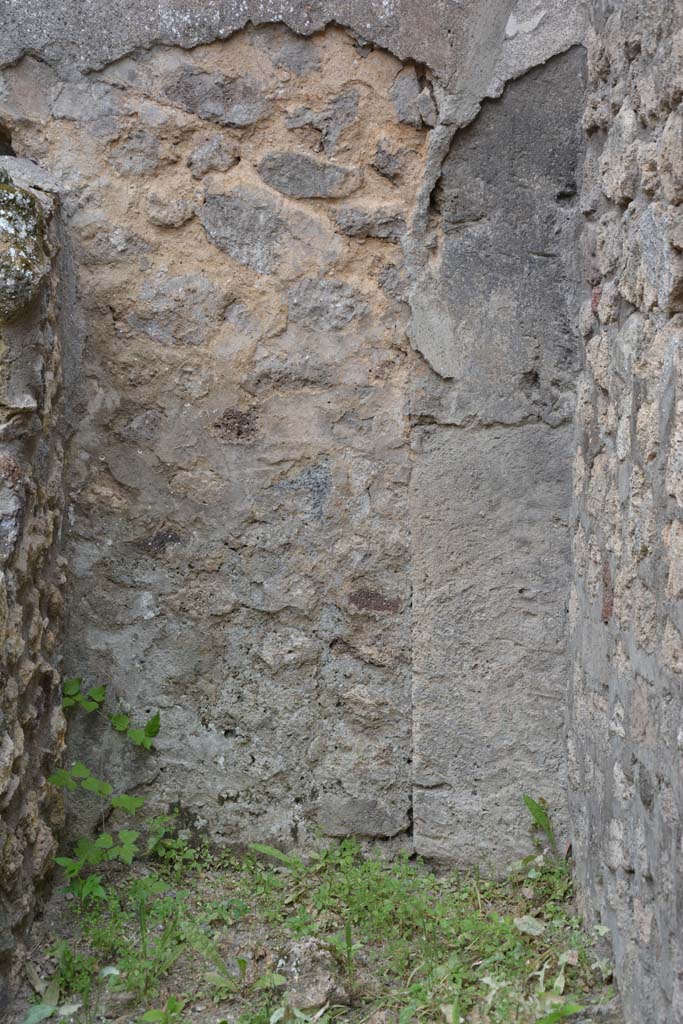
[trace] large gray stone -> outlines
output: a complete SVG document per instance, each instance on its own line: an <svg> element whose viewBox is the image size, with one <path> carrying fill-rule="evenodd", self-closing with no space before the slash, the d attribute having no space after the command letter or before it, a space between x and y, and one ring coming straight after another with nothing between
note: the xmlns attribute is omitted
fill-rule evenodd
<svg viewBox="0 0 683 1024"><path fill-rule="evenodd" d="M270 153L259 162L258 171L264 181L285 195L298 198L337 198L347 196L359 188L362 182L362 173L359 169L346 167L318 160L308 155L294 152Z"/></svg>
<svg viewBox="0 0 683 1024"><path fill-rule="evenodd" d="M304 279L289 290L289 321L322 331L339 330L368 311L368 307L360 292L342 281L331 280Z"/></svg>
<svg viewBox="0 0 683 1024"><path fill-rule="evenodd" d="M399 242L406 230L406 225L402 209L389 207L369 208L346 206L339 209L336 215L336 223L338 228L342 233L351 237L365 238L369 237L383 239L395 243Z"/></svg>
<svg viewBox="0 0 683 1024"><path fill-rule="evenodd" d="M279 262L278 245L283 227L283 221L279 214L277 206L267 194L242 188L226 195L214 194L208 195L198 214L210 241L239 262L261 273L274 273Z"/></svg>
<svg viewBox="0 0 683 1024"><path fill-rule="evenodd" d="M337 257L339 250L338 240L324 222L301 211L286 207L282 200L263 190L245 186L241 186L225 194L209 194L197 212L210 243L241 264L261 274L277 274L286 282L308 273L322 271Z"/></svg>
<svg viewBox="0 0 683 1024"><path fill-rule="evenodd" d="M264 96L261 84L249 77L232 78L216 73L209 73L190 66L180 70L173 81L163 88L164 97L183 109L205 119L227 127L245 127L255 123L267 114L269 105Z"/></svg>
<svg viewBox="0 0 683 1024"><path fill-rule="evenodd" d="M160 272L147 278L140 289L137 302L127 319L128 326L134 332L141 332L160 344L197 346L205 343L215 324L222 320L232 297L201 273L170 275Z"/></svg>
<svg viewBox="0 0 683 1024"><path fill-rule="evenodd" d="M137 176L152 175L157 169L159 165L159 143L155 136L144 129L139 129L132 132L112 148L108 159L118 173L126 175Z"/></svg>

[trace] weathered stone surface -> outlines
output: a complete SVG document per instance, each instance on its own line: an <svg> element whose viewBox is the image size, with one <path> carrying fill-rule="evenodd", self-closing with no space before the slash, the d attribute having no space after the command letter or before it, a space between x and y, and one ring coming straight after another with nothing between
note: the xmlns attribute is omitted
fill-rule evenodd
<svg viewBox="0 0 683 1024"><path fill-rule="evenodd" d="M666 198L671 202L677 204L683 202L683 115L679 109L671 112L661 132L657 148L662 190Z"/></svg>
<svg viewBox="0 0 683 1024"><path fill-rule="evenodd" d="M286 208L280 200L264 190L243 185L226 194L208 194L198 214L210 242L240 264L260 274L277 274L284 280L296 279L306 272L318 271L330 265L339 255L338 243L327 224L300 211Z"/></svg>
<svg viewBox="0 0 683 1024"><path fill-rule="evenodd" d="M226 195L207 195L199 215L209 240L239 262L261 273L273 273L277 268L279 260L278 245L284 225L276 204L267 193L259 193L253 190L240 189Z"/></svg>
<svg viewBox="0 0 683 1024"><path fill-rule="evenodd" d="M321 281L309 278L303 280L290 289L288 296L289 306L289 318L291 322L304 324L310 328L326 331L332 331L341 329L368 311L367 305L358 291L340 281Z"/></svg>
<svg viewBox="0 0 683 1024"><path fill-rule="evenodd" d="M35 196L28 191L17 187L8 179L0 180L0 321L10 320L22 312L37 292L49 269L49 265L44 252L43 217Z"/></svg>
<svg viewBox="0 0 683 1024"><path fill-rule="evenodd" d="M510 84L500 100L485 103L477 120L457 136L444 163L435 199L443 237L439 261L418 278L413 286L411 339L438 375L453 382L438 397L438 419L464 423L471 418L511 423L531 414L555 423L570 418L579 357L572 302L577 274L569 259L576 235L576 161L581 148L577 128L583 93L583 54L577 48Z"/></svg>
<svg viewBox="0 0 683 1024"><path fill-rule="evenodd" d="M159 166L159 142L152 134L144 129L140 129L131 133L112 149L109 159L117 172L124 175L145 176L153 174Z"/></svg>
<svg viewBox="0 0 683 1024"><path fill-rule="evenodd" d="M249 76L229 77L216 73L208 73L191 65L180 70L172 81L161 90L163 97L185 110L202 118L227 127L244 127L254 124L267 114L268 106L261 85Z"/></svg>
<svg viewBox="0 0 683 1024"><path fill-rule="evenodd" d="M677 224L681 190L681 116L683 13L680 3L653 0L646 5L627 0L617 5L592 4L593 34L589 52L590 92L587 103L590 138L586 161L583 205L587 215L584 240L590 286L582 316L586 361L578 413L578 446L574 475L576 514L574 546L574 666L569 719L569 773L573 843L582 909L590 921L599 919L611 929L618 981L628 1024L651 1024L683 1020L682 872L683 802L680 765L683 713L683 597L679 583L680 528L683 512L681 421L683 386L681 365L683 281ZM601 190L595 189L598 168Z"/></svg>
<svg viewBox="0 0 683 1024"><path fill-rule="evenodd" d="M378 142L372 165L376 171L393 182L397 181L401 176L403 161L401 154L393 152L386 144L385 139Z"/></svg>
<svg viewBox="0 0 683 1024"><path fill-rule="evenodd" d="M431 91L426 85L421 91L417 98L417 106L422 122L425 126L432 127L436 125L438 117L438 112Z"/></svg>
<svg viewBox="0 0 683 1024"><path fill-rule="evenodd" d="M359 107L359 95L357 89L349 89L334 97L328 107L319 112L314 111L307 107L299 108L286 118L287 127L293 128L312 127L320 133L320 144L326 154L334 154L337 148L343 132L357 120Z"/></svg>
<svg viewBox="0 0 683 1024"><path fill-rule="evenodd" d="M219 135L215 135L199 145L192 151L187 159L187 165L191 170L193 178L199 179L212 171L228 171L239 162L239 151L235 144L225 140Z"/></svg>
<svg viewBox="0 0 683 1024"><path fill-rule="evenodd" d="M386 240L392 242L399 242L406 230L406 225L403 213L400 209L392 208L371 208L367 209L347 206L340 209L336 215L336 223L339 230L344 234L352 237L365 238L372 237Z"/></svg>
<svg viewBox="0 0 683 1024"><path fill-rule="evenodd" d="M568 669L565 604L570 572L568 522L570 498L571 429L536 424L508 429L423 428L415 433L416 461L411 480L411 516L414 550L413 563L414 838L417 851L425 856L501 869L528 843L528 828L520 798L525 791L547 798L559 836L565 835L564 794L564 696Z"/></svg>
<svg viewBox="0 0 683 1024"><path fill-rule="evenodd" d="M8 177L0 187L1 302L0 431L0 929L0 1012L4 1016L20 964L27 931L37 907L38 892L50 870L56 846L55 831L62 822L61 799L45 780L63 749L64 725L60 702L59 671L64 577L57 553L64 506L63 467L63 421L59 398L62 382L62 348L71 327L60 315L60 275L65 265L46 254L58 252L57 197L11 185ZM22 172L17 177L26 187L33 182ZM4 163L11 169L15 161L5 158Z"/></svg>
<svg viewBox="0 0 683 1024"><path fill-rule="evenodd" d="M172 276L161 271L145 280L138 294L134 309L128 314L127 325L133 331L141 332L160 344L197 346L205 343L216 324L223 320L232 297L201 273L185 274Z"/></svg>
<svg viewBox="0 0 683 1024"><path fill-rule="evenodd" d="M390 93L395 109L398 120L418 129L422 126L422 118L418 102L421 91L421 87L414 68L410 66L403 69L397 76Z"/></svg>
<svg viewBox="0 0 683 1024"><path fill-rule="evenodd" d="M359 169L345 167L315 159L306 154L291 152L268 153L260 162L258 168L260 176L272 187L286 195L299 198L337 198L347 196L359 188L362 181L362 173Z"/></svg>
<svg viewBox="0 0 683 1024"><path fill-rule="evenodd" d="M490 0L481 11L477 9L457 18L437 0L430 0L418 6L411 3L402 6L400 18L380 0L315 0L305 6L294 5L288 0L229 0L220 7L203 8L188 0L140 0L133 6L125 0L79 11L51 2L37 11L30 7L14 10L4 19L7 27L0 49L0 64L14 64L27 50L64 67L65 72L98 69L128 53L157 44L190 48L224 38L249 24L266 27L263 44L273 48L277 65L282 66L283 52L292 39L267 22L281 22L306 38L332 24L346 26L402 58L413 58L435 68L447 78L464 56L475 61L468 48L471 33L494 50L494 61L504 36L504 26L510 12L511 0ZM283 59L307 70L314 70L318 56L302 58L303 39L297 56ZM548 0L548 8L556 4Z"/></svg>

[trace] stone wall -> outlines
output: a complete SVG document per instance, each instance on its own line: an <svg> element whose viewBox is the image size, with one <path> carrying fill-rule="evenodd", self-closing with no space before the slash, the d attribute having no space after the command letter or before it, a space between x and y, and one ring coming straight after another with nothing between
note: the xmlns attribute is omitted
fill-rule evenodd
<svg viewBox="0 0 683 1024"><path fill-rule="evenodd" d="M429 86L419 70L334 28L310 40L273 25L192 50L158 47L115 63L80 83L66 83L29 60L7 79L16 105L26 104L25 80L39 78L47 112L39 121L34 104L14 126L13 142L59 172L89 330L77 400L81 412L70 448L69 596L65 648L70 671L110 683L110 694L139 716L161 709L160 758L116 762L118 746L105 728L100 748L109 768L130 787L151 784L161 806L178 801L219 841L305 842L316 825L331 835L357 833L387 838L409 831L411 786L409 535L406 510L410 467L406 394L411 357L406 332L408 306L401 300L402 244L425 157L427 127L437 114Z"/></svg>
<svg viewBox="0 0 683 1024"><path fill-rule="evenodd" d="M548 800L559 835L566 834L563 709L568 672L566 614L570 570L569 537L574 390L580 363L576 327L576 203L584 56L577 46L507 86L500 99L486 101L476 119L453 137L434 195L432 216L439 249L416 275L410 329L414 345L424 358L411 375L413 470L411 481L413 599L414 838L417 851L431 857L504 867L528 845L528 822L520 809L521 793L532 792Z"/></svg>
<svg viewBox="0 0 683 1024"><path fill-rule="evenodd" d="M159 758L124 760L108 733L73 734L72 753L98 751L119 785L143 792L160 806L178 802L216 840L307 844L316 836L354 833L441 859L501 868L531 845L521 792L548 799L560 834L566 830L562 735L567 662L571 421L578 364L575 318L576 181L584 64L581 13L555 0L539 16L531 0L500 0L459 11L444 28L442 7L407 4L396 20L370 3L333 13L313 3L303 25L296 11L225 5L221 22L142 15L70 24L48 8L40 25L18 12L5 47L0 113L16 152L48 167L58 183L87 323L87 342L68 391L74 429L68 445L68 592L64 647L67 671L109 684L111 699L140 717L160 708Z"/></svg>
<svg viewBox="0 0 683 1024"><path fill-rule="evenodd" d="M584 241L592 291L582 315L587 367L578 398L579 445L574 470L577 512L575 544L575 660L570 712L569 775L573 809L574 852L584 911L591 919L600 916L612 931L618 976L629 1020L635 1024L659 1024L683 1020L682 886L683 734L683 328L683 5L669 0L594 4L589 54L590 92L584 121L589 141L582 203L586 219Z"/></svg>
<svg viewBox="0 0 683 1024"><path fill-rule="evenodd" d="M633 1024L683 1018L680 951L683 554L682 322L683 10L680 0L592 0L581 244L576 223L585 32L583 3L500 0L454 5L377 0L249 1L212 5L124 0L114 4L16 6L0 39L0 141L29 161L9 159L30 220L42 208L43 236L3 296L3 701L0 721L1 883L7 954L31 915L31 888L48 865L58 813L43 778L63 739L54 685L62 617L56 546L62 511L62 445L68 445L68 611L63 630L67 669L110 684L111 699L137 715L161 708L160 758L120 762L108 736L74 735L73 751L98 749L120 784L182 807L215 839L305 844L316 834L359 834L440 859L499 867L530 847L520 793L546 797L561 835L566 832L563 718L568 685L570 830L584 912L612 929L620 983ZM575 452L573 652L568 649L570 463ZM74 263L58 243L56 192ZM585 268L592 293L578 318L578 283ZM62 347L68 412L58 427ZM84 325L64 318L77 308L76 287L85 307ZM578 447L572 424L578 383Z"/></svg>
<svg viewBox="0 0 683 1024"><path fill-rule="evenodd" d="M17 187L36 183L22 162L4 158L2 162L12 173L14 185L4 170L0 184L0 792L0 1014L6 1005L12 969L19 962L22 943L36 906L37 893L48 871L55 848L54 829L61 821L61 802L45 779L62 751L64 728L60 698L58 663L62 609L63 571L59 564L57 548L64 504L62 432L60 428L60 402L62 379L59 292L60 261L56 198L47 191Z"/></svg>

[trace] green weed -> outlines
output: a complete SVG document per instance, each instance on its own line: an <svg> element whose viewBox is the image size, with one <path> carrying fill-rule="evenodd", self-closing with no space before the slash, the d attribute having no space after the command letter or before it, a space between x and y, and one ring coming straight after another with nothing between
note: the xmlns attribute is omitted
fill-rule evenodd
<svg viewBox="0 0 683 1024"><path fill-rule="evenodd" d="M80 838L69 855L58 858L73 898L63 917L73 938L60 937L49 951L57 969L40 1002L31 1008L25 1024L64 1015L64 1005L77 1024L90 1024L112 998L125 998L134 1024L182 1024L182 1013L195 1001L208 999L239 1024L292 1024L297 1021L361 1024L379 1009L395 1024L422 1022L496 1024L554 1024L609 991L609 964L595 951L593 938L582 931L573 906L571 873L560 857L546 805L526 795L522 798L541 837L536 853L513 865L507 878L495 880L460 871L441 876L404 854L391 862L364 854L358 842L350 838L302 858L263 844L253 844L247 857L217 856L197 847L174 814L145 819L142 798L114 792L113 786L80 762L54 772L50 780L70 794L84 790L102 801L104 815L113 809L135 818L135 828L100 829L97 836ZM322 1006L306 1012L293 1008L288 998L287 949L293 941L309 937L336 959L348 994L348 1006ZM107 717L121 738L151 752L161 723L157 713L135 729L126 714L118 712ZM64 706L89 714L105 714L106 688L83 689L82 680L69 680L64 689Z"/></svg>

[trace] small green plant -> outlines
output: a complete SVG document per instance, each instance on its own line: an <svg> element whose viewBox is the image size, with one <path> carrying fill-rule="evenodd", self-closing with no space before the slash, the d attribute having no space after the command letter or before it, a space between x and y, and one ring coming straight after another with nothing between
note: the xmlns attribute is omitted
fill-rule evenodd
<svg viewBox="0 0 683 1024"><path fill-rule="evenodd" d="M147 854L160 861L178 877L185 871L198 869L206 858L202 856L202 852L190 845L187 835L180 830L178 824L178 815L177 811L172 814L160 815L153 818L147 823Z"/></svg>
<svg viewBox="0 0 683 1024"><path fill-rule="evenodd" d="M304 869L304 865L301 859L295 856L286 854L274 847L265 844L257 843L250 843L249 849L261 855L275 860L289 869L294 872L300 872Z"/></svg>
<svg viewBox="0 0 683 1024"><path fill-rule="evenodd" d="M543 833L548 841L551 850L553 854L557 855L557 849L555 836L547 809L547 803L542 799L537 801L527 794L523 794L523 800L528 810L537 829Z"/></svg>
<svg viewBox="0 0 683 1024"><path fill-rule="evenodd" d="M59 1005L60 995L60 988L59 977L55 976L49 983L41 997L40 1002L32 1005L24 1019L23 1024L39 1024L39 1022L50 1018L55 1014Z"/></svg>
<svg viewBox="0 0 683 1024"><path fill-rule="evenodd" d="M87 713L103 711L107 690L106 685L101 685L91 688L83 694L83 680L79 676L64 681L62 692L62 706L65 711L77 706ZM125 734L131 742L148 750L152 750L152 741L160 731L160 712L155 712L146 723L143 728L131 728L129 716L121 712L109 715L109 720L112 727L116 732Z"/></svg>
<svg viewBox="0 0 683 1024"><path fill-rule="evenodd" d="M179 999L171 995L167 1001L164 1007L160 1009L151 1009L145 1012L139 1019L139 1024L180 1024L182 1010L187 1002L183 999Z"/></svg>
<svg viewBox="0 0 683 1024"><path fill-rule="evenodd" d="M140 851L137 841L142 833L138 830L121 828L114 833L104 830L104 822L108 813L117 810L131 816L137 814L144 806L143 798L127 794L115 794L110 782L95 775L86 764L78 760L70 768L58 767L48 778L48 782L71 793L81 790L100 798L103 802L100 815L103 827L95 839L85 836L77 840L70 856L60 856L55 860L64 870L69 882L69 889L82 904L105 898L101 875L87 872L108 861L118 861L129 866ZM102 713L106 697L106 686L100 685L83 692L83 681L79 676L64 681L62 703L64 709L80 708L87 714ZM124 734L130 742L149 751L160 728L160 715L156 711L141 729L130 728L129 716L119 713L108 716L112 728L118 733Z"/></svg>

